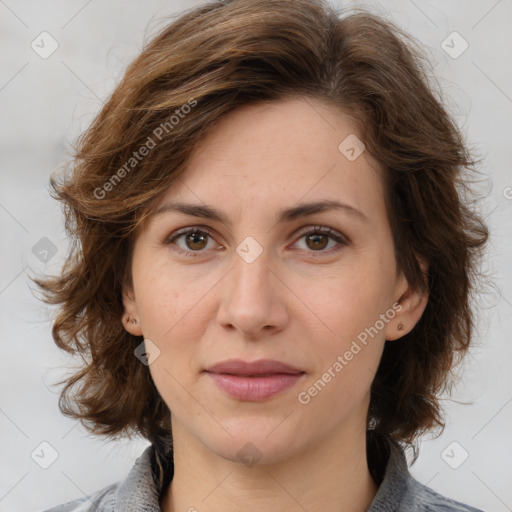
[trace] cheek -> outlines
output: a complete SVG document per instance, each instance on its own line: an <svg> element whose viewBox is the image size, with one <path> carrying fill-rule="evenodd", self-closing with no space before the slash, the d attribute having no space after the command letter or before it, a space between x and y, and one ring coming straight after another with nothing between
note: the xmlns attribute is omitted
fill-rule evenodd
<svg viewBox="0 0 512 512"><path fill-rule="evenodd" d="M308 402L311 407L311 415L317 417L323 416L327 422L336 422L342 417L348 416L358 408L364 406L364 401L370 389L380 361L385 341L385 329L380 324L376 325L385 309L381 306L385 303L382 294L372 289L364 288L357 282L351 287L345 281L345 287L329 291L330 301L324 297L319 310L329 329L323 329L323 333L316 338L315 347L316 371L301 389L303 393L301 404Z"/></svg>
<svg viewBox="0 0 512 512"><path fill-rule="evenodd" d="M201 300L205 293L210 287L201 277L191 277L190 273L180 272L179 268L169 262L163 254L157 258L153 257L150 261L143 258L139 260L139 271L134 277L134 284L136 291L138 308L144 329L144 335L167 344L172 337L173 332L182 329L184 324L188 322L190 315L194 315L196 309L201 308Z"/></svg>
<svg viewBox="0 0 512 512"><path fill-rule="evenodd" d="M390 308L393 290L390 270L376 263L364 264L361 256L358 264L344 266L339 272L333 272L317 281L313 288L305 282L303 288L299 292L320 322L323 331L320 340L325 340L325 346L335 350L341 350L361 333L373 326L386 311ZM378 326L382 331L382 326L379 322Z"/></svg>
<svg viewBox="0 0 512 512"><path fill-rule="evenodd" d="M156 384L161 383L169 396L176 396L176 392L179 388L178 381L184 385L197 368L197 345L214 313L211 307L212 303L208 296L208 291L212 289L215 280L197 276L193 277L190 272L181 272L162 257L159 261L154 257L149 264L144 265L140 259L141 269L136 281L137 304L141 319L144 338L153 341L160 351L158 359L149 366Z"/></svg>
<svg viewBox="0 0 512 512"><path fill-rule="evenodd" d="M312 307L323 326L316 337L317 354L320 361L317 378L324 375L324 380L332 379L328 385L338 393L347 397L369 387L376 371L383 351L387 323L392 320L395 312L392 308L393 274L388 261L377 255L366 254L354 259L354 263L345 267L342 271L333 274L323 282L323 287L315 289L312 299L314 303Z"/></svg>

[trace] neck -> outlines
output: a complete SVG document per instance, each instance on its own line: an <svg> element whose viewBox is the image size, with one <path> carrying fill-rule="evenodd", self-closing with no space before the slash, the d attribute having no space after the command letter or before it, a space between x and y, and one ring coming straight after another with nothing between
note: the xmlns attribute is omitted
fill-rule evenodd
<svg viewBox="0 0 512 512"><path fill-rule="evenodd" d="M207 510L211 512L235 512L243 509L248 512L259 512L263 510L270 512L317 512L337 512L344 510L363 512L370 506L378 489L368 469L366 451L366 430L349 438L342 433L326 438L279 463L270 465L257 464L250 466L220 457L206 448L181 427L173 424L174 450L174 476L163 497L162 512L195 511Z"/></svg>

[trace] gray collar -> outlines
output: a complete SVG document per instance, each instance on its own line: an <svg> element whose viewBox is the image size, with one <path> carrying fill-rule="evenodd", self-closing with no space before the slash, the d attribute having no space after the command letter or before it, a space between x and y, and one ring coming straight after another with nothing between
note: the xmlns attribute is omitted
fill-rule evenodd
<svg viewBox="0 0 512 512"><path fill-rule="evenodd" d="M147 512L160 512L159 499L163 486L167 487L173 476L172 451L164 452L161 446L153 444L146 448L142 455L138 458L125 480L119 483L116 490L113 511L120 512L143 510ZM381 469L384 474L378 491L370 507L367 512L387 512L412 511L416 491L414 480L409 473L404 452L400 445L393 441L389 441L389 458L385 467Z"/></svg>
<svg viewBox="0 0 512 512"><path fill-rule="evenodd" d="M373 448L370 459L375 463L370 469L380 486L375 498L366 512L483 512L483 511L444 497L414 479L410 474L404 450L400 444L392 440L373 437ZM159 500L162 490L171 481L173 474L172 451L163 449L160 444L149 445L137 460L125 480L106 489L97 495L96 507L83 509L92 512L161 512ZM81 509L72 509L77 512Z"/></svg>

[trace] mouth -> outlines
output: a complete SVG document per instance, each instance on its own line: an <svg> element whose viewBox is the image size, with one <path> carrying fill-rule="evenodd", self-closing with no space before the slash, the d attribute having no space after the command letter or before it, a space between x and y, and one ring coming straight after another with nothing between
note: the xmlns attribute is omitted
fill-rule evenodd
<svg viewBox="0 0 512 512"><path fill-rule="evenodd" d="M281 393L295 385L305 374L301 373L290 374L278 373L259 375L238 375L206 372L219 389L234 399L241 401L257 402L269 399L274 396Z"/></svg>
<svg viewBox="0 0 512 512"><path fill-rule="evenodd" d="M220 362L204 370L211 373L247 376L269 376L277 374L300 374L305 372L297 367L276 360L264 359L251 362L247 362L240 359L233 359Z"/></svg>
<svg viewBox="0 0 512 512"><path fill-rule="evenodd" d="M266 400L292 387L305 375L304 371L288 364L273 360L261 360L253 362L246 362L238 359L225 361L209 367L205 372L218 388L235 400L256 402Z"/></svg>

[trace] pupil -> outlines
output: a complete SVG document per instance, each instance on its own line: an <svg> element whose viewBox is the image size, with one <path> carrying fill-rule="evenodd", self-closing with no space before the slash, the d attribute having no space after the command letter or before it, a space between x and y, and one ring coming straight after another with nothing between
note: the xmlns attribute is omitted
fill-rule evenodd
<svg viewBox="0 0 512 512"><path fill-rule="evenodd" d="M197 241L197 239L202 239L204 246L204 239L205 239L204 235L197 233L193 233L188 236L188 241L192 243L193 244L197 244L197 243L201 244L201 241ZM190 247L193 248L203 248L201 247Z"/></svg>
<svg viewBox="0 0 512 512"><path fill-rule="evenodd" d="M309 241L314 241L315 244L317 244L316 247L312 247L314 248L318 248L322 249L325 248L326 244L325 242L326 240L326 236L322 234L318 234L314 235L310 235L308 238ZM318 247L318 242L320 238L322 238L323 236L324 242L324 243L319 245Z"/></svg>

